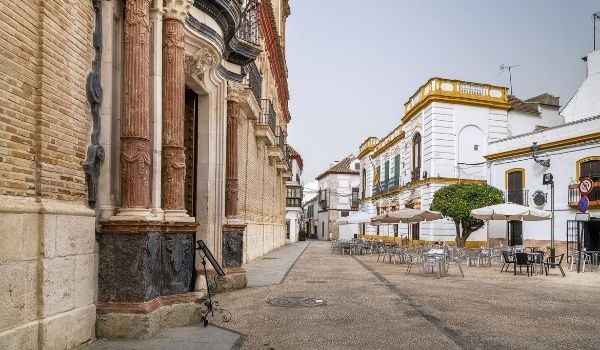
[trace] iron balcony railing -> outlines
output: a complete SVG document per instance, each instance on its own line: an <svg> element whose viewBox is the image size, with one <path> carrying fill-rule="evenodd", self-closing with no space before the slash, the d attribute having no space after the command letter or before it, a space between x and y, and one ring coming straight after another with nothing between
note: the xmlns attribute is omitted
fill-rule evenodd
<svg viewBox="0 0 600 350"><path fill-rule="evenodd" d="M248 65L248 83L251 90L257 101L261 101L262 97L262 76L254 61Z"/></svg>
<svg viewBox="0 0 600 350"><path fill-rule="evenodd" d="M383 192L387 192L388 190L388 182L389 181L385 180L381 182L380 183L380 191Z"/></svg>
<svg viewBox="0 0 600 350"><path fill-rule="evenodd" d="M578 203L582 196L581 195L578 184L573 184L568 186L568 202L570 206L577 207ZM587 196L589 202L589 206L593 206L595 207L600 205L600 181L594 181L593 184L592 190Z"/></svg>
<svg viewBox="0 0 600 350"><path fill-rule="evenodd" d="M243 11L241 20L237 32L237 37L240 39L255 45L259 45L261 36L260 29L260 17L259 19L260 10L259 8L260 4L258 0L248 0L244 1L238 1L243 7Z"/></svg>
<svg viewBox="0 0 600 350"><path fill-rule="evenodd" d="M508 202L522 205L526 206L530 205L528 203L529 198L528 194L528 190L516 190L512 191L505 191L504 194L505 201Z"/></svg>
<svg viewBox="0 0 600 350"><path fill-rule="evenodd" d="M372 186L372 194L375 195L379 194L380 192L379 188L379 184L376 184Z"/></svg>
<svg viewBox="0 0 600 350"><path fill-rule="evenodd" d="M283 131L281 127L279 128L278 129L278 142L279 148L280 148L285 159L289 161L288 156L286 138L287 140L287 134Z"/></svg>
<svg viewBox="0 0 600 350"><path fill-rule="evenodd" d="M421 179L420 168L419 166L419 168L415 168L412 172L411 170L411 182L419 181Z"/></svg>
<svg viewBox="0 0 600 350"><path fill-rule="evenodd" d="M276 135L276 116L274 108L272 103L270 99L261 99L261 107L262 111L259 120L259 124L268 124L273 134Z"/></svg>
<svg viewBox="0 0 600 350"><path fill-rule="evenodd" d="M388 180L388 189L391 190L398 188L399 184L398 178L394 177L393 177Z"/></svg>

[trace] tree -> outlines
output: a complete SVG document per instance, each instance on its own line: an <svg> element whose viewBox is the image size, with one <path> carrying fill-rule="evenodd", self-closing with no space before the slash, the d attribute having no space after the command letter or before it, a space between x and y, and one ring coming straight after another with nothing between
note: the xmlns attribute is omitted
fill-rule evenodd
<svg viewBox="0 0 600 350"><path fill-rule="evenodd" d="M486 206L504 203L504 200L502 191L492 186L485 184L469 183L463 182L446 186L435 192L430 209L441 212L442 215L453 220L455 224L456 232L456 242L459 247L463 247L466 241L472 233L485 225L483 221L471 218L470 213L471 210Z"/></svg>

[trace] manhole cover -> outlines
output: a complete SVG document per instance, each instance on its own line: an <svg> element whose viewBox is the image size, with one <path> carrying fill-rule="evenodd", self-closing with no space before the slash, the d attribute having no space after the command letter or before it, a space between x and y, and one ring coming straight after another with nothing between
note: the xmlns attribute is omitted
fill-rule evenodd
<svg viewBox="0 0 600 350"><path fill-rule="evenodd" d="M322 306L326 304L325 300L319 298L307 297L280 297L276 298L271 298L266 300L267 303L272 306L281 307L299 308L306 307L313 307Z"/></svg>
<svg viewBox="0 0 600 350"><path fill-rule="evenodd" d="M318 280L316 281L308 280L310 281L306 281L306 283L327 283L327 281L322 281Z"/></svg>

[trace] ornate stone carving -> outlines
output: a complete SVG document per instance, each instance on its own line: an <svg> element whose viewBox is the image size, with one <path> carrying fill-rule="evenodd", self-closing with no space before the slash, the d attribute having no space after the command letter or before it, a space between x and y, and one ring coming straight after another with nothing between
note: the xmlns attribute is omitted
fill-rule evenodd
<svg viewBox="0 0 600 350"><path fill-rule="evenodd" d="M237 109L234 101L227 101L227 130L226 135L227 139L226 160L226 191L225 214L227 218L237 216L238 181L237 160L238 156L237 145Z"/></svg>
<svg viewBox="0 0 600 350"><path fill-rule="evenodd" d="M104 152L103 147L99 144L100 122L99 110L103 97L102 87L100 82L101 72L102 33L101 0L93 0L92 3L95 14L95 27L93 37L93 44L95 51L95 57L92 66L92 71L88 76L86 82L87 99L91 106L92 122L92 126L91 143L88 147L84 166L84 170L88 192L88 203L90 207L94 208L96 203L101 161L104 159Z"/></svg>
<svg viewBox="0 0 600 350"><path fill-rule="evenodd" d="M150 203L151 157L149 104L150 106L149 83L150 36L149 31L149 0L127 0L125 10L123 60L123 108L121 130L121 178L122 208L148 208Z"/></svg>
<svg viewBox="0 0 600 350"><path fill-rule="evenodd" d="M172 19L177 20L183 23L188 14L191 7L193 3L193 0L165 0L164 15L164 19Z"/></svg>
<svg viewBox="0 0 600 350"><path fill-rule="evenodd" d="M185 56L184 47L183 22L175 19L165 19L163 26L163 134L162 141L163 145L162 172L162 202L164 210L185 210L185 201L184 194L186 166L185 161L184 133L185 101L184 91L185 85L184 60Z"/></svg>
<svg viewBox="0 0 600 350"><path fill-rule="evenodd" d="M204 73L215 66L217 62L216 58L213 55L208 48L200 48L192 55L186 55L184 63L185 71L189 74L201 80L203 79Z"/></svg>

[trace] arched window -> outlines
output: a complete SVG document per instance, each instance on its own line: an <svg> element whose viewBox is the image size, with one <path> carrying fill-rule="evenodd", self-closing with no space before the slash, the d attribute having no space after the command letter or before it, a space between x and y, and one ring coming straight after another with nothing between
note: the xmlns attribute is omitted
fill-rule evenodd
<svg viewBox="0 0 600 350"><path fill-rule="evenodd" d="M416 133L413 138L412 151L412 172L411 181L416 181L420 180L422 151L421 137L420 133Z"/></svg>

